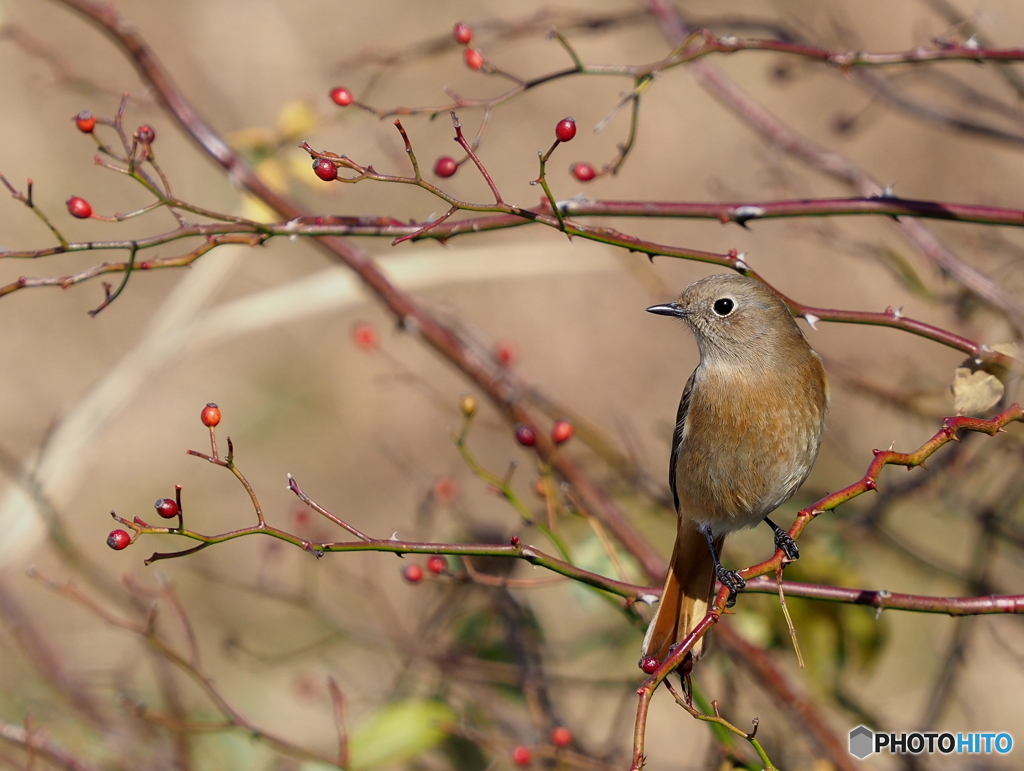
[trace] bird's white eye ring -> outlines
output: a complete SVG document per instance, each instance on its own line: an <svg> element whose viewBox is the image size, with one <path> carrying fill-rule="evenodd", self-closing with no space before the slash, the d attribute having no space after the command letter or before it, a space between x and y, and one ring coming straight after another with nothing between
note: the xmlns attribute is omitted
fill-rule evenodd
<svg viewBox="0 0 1024 771"><path fill-rule="evenodd" d="M725 317L731 314L735 308L735 302L730 298L727 297L716 300L713 304L713 309L716 314L721 317Z"/></svg>

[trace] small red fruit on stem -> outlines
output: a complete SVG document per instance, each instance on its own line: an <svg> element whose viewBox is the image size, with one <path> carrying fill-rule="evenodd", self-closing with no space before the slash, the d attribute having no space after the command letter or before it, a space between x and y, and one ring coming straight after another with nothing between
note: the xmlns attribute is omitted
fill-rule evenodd
<svg viewBox="0 0 1024 771"><path fill-rule="evenodd" d="M519 745L514 748L512 752L512 759L515 764L522 766L530 764L532 758L532 754L529 748L525 746Z"/></svg>
<svg viewBox="0 0 1024 771"><path fill-rule="evenodd" d="M495 345L494 354L496 359L501 366L509 366L515 363L518 358L518 350L514 343L507 341L500 341Z"/></svg>
<svg viewBox="0 0 1024 771"><path fill-rule="evenodd" d="M459 491L459 486L455 479L448 475L444 475L435 482L432 492L434 499L442 504L450 504L458 497Z"/></svg>
<svg viewBox="0 0 1024 771"><path fill-rule="evenodd" d="M84 133L92 133L97 122L95 116L89 111L86 110L82 111L73 118L78 129Z"/></svg>
<svg viewBox="0 0 1024 771"><path fill-rule="evenodd" d="M639 663L640 668L647 674L653 674L660 667L660 662L655 656L644 656Z"/></svg>
<svg viewBox="0 0 1024 771"><path fill-rule="evenodd" d="M531 447L535 445L536 441L536 434L533 428L525 424L519 424L515 427L514 434L515 440L522 446L527 447Z"/></svg>
<svg viewBox="0 0 1024 771"><path fill-rule="evenodd" d="M330 98L338 105L344 107L353 103L353 96L350 90L344 87L335 87L330 93Z"/></svg>
<svg viewBox="0 0 1024 771"><path fill-rule="evenodd" d="M431 573L440 574L447 572L448 568L448 561L444 556L438 555L432 555L427 562L427 568Z"/></svg>
<svg viewBox="0 0 1024 771"><path fill-rule="evenodd" d="M210 428L215 427L221 420L221 411L216 403L208 403L203 409L201 413L201 420L204 425Z"/></svg>
<svg viewBox="0 0 1024 771"><path fill-rule="evenodd" d="M364 350L370 350L376 347L378 343L378 336L376 330L371 324L364 322L358 322L353 326L352 333L353 340L358 347Z"/></svg>
<svg viewBox="0 0 1024 771"><path fill-rule="evenodd" d="M154 505L157 512L162 518L168 519L178 516L179 510L176 501L170 498L163 498L157 500Z"/></svg>
<svg viewBox="0 0 1024 771"><path fill-rule="evenodd" d="M312 167L316 175L322 180L326 182L330 182L336 180L338 176L338 171L336 166L333 161L325 158L318 158L313 161Z"/></svg>
<svg viewBox="0 0 1024 771"><path fill-rule="evenodd" d="M568 117L558 123L555 130L556 138L561 142L567 142L573 139L576 133L576 124L574 118Z"/></svg>
<svg viewBox="0 0 1024 771"><path fill-rule="evenodd" d="M551 434L552 441L556 444L561 444L569 440L574 434L574 428L571 422L563 419L555 422L552 427Z"/></svg>
<svg viewBox="0 0 1024 771"><path fill-rule="evenodd" d="M552 730L551 737L552 743L557 747L562 748L568 746L573 740L573 735L570 729L563 726L558 726Z"/></svg>
<svg viewBox="0 0 1024 771"><path fill-rule="evenodd" d="M119 529L113 531L108 535L107 544L111 549L117 550L121 550L125 548L131 543L131 539L129 535L126 531Z"/></svg>
<svg viewBox="0 0 1024 771"><path fill-rule="evenodd" d="M453 36L458 43L465 45L471 41L473 36L473 31L469 26L461 22L459 22L453 26Z"/></svg>
<svg viewBox="0 0 1024 771"><path fill-rule="evenodd" d="M136 135L141 143L148 144L152 144L155 140L155 131L150 125L142 125L136 130Z"/></svg>
<svg viewBox="0 0 1024 771"><path fill-rule="evenodd" d="M418 564L413 563L406 566L402 572L405 580L411 583L417 583L421 581L424 575L423 570Z"/></svg>
<svg viewBox="0 0 1024 771"><path fill-rule="evenodd" d="M472 48L466 48L464 55L465 62L468 67L474 70L479 70L483 67L485 59L482 53L478 49Z"/></svg>
<svg viewBox="0 0 1024 771"><path fill-rule="evenodd" d="M587 163L574 163L570 170L570 171L574 177L581 181L585 182L593 180L596 176L596 172L593 166Z"/></svg>
<svg viewBox="0 0 1024 771"><path fill-rule="evenodd" d="M442 156L437 159L434 166L434 172L437 177L447 178L453 176L458 169L458 163L452 158L448 156Z"/></svg>
<svg viewBox="0 0 1024 771"><path fill-rule="evenodd" d="M69 213L74 217L83 219L92 217L93 211L91 205L84 199L73 195L66 203Z"/></svg>

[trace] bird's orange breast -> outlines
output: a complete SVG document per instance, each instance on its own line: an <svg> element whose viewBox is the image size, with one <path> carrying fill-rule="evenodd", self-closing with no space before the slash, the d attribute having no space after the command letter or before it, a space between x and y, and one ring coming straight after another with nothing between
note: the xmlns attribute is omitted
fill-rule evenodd
<svg viewBox="0 0 1024 771"><path fill-rule="evenodd" d="M756 524L793 495L808 474L818 452L828 394L820 361L811 352L800 366L765 370L737 369L720 366L698 370L691 393L685 431L677 461L676 476L681 515L720 533Z"/></svg>

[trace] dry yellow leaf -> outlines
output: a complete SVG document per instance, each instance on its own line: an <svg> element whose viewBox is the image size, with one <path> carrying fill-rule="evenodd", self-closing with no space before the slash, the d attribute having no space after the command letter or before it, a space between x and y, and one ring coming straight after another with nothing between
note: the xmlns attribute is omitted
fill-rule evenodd
<svg viewBox="0 0 1024 771"><path fill-rule="evenodd" d="M1002 397L1005 388L998 378L982 370L972 371L966 367L959 367L955 370L952 386L954 397L954 407L957 414L976 415L983 413L997 403Z"/></svg>
<svg viewBox="0 0 1024 771"><path fill-rule="evenodd" d="M292 140L303 138L317 127L317 117L309 103L304 100L295 100L287 103L283 106L277 117L277 130L283 139Z"/></svg>
<svg viewBox="0 0 1024 771"><path fill-rule="evenodd" d="M983 413L999 402L1005 391L1005 380L982 370L973 368L973 359L968 359L955 371L951 389L954 396L954 407L957 414L976 415ZM1024 350L1017 342L993 344L990 349L1024 362Z"/></svg>

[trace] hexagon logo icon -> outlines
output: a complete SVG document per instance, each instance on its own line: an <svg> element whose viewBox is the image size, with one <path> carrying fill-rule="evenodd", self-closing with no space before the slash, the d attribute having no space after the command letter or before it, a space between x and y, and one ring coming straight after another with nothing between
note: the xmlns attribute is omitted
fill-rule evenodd
<svg viewBox="0 0 1024 771"><path fill-rule="evenodd" d="M865 726L861 725L850 731L849 736L849 752L854 756L862 760L873 754L873 732Z"/></svg>

